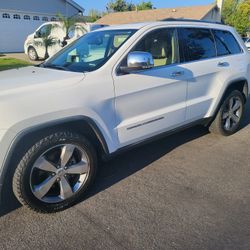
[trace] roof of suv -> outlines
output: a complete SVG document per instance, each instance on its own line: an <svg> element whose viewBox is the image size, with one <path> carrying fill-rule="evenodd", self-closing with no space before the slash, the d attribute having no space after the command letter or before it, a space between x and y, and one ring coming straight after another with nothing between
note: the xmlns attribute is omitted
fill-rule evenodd
<svg viewBox="0 0 250 250"><path fill-rule="evenodd" d="M225 27L223 28L230 27L220 23L216 23L203 21L195 20L168 20L166 21L149 22L141 23L136 23L117 25L113 25L102 28L102 30L106 30L123 29L137 29L137 30L141 29L145 27L149 27L148 28L160 26L165 24L168 25L174 25L172 24L179 26L190 25L199 27L203 27L218 28Z"/></svg>

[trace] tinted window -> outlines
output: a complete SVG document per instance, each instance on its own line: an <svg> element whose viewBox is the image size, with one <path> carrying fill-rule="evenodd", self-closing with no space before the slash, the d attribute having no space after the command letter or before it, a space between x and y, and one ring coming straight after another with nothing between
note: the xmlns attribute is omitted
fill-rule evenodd
<svg viewBox="0 0 250 250"><path fill-rule="evenodd" d="M182 50L181 57L182 61L192 61L210 58L212 58L216 56L216 50L213 37L209 29L187 28L182 28L181 30L180 28L178 33L180 46Z"/></svg>
<svg viewBox="0 0 250 250"><path fill-rule="evenodd" d="M217 55L220 56L232 54L236 54L241 52L241 49L238 43L234 37L230 32L226 31L219 30L215 30L213 31L216 43L217 49Z"/></svg>
<svg viewBox="0 0 250 250"><path fill-rule="evenodd" d="M178 54L176 50L175 49L175 29L159 29L148 34L137 44L133 50L134 51L139 51L148 52L152 54L154 59L154 63L155 67L159 66L163 66L171 64L176 63L178 59Z"/></svg>

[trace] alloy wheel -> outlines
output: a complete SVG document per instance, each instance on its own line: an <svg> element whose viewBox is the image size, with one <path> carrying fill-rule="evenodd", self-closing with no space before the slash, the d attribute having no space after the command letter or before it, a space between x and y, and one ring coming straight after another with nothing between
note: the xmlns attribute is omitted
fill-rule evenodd
<svg viewBox="0 0 250 250"><path fill-rule="evenodd" d="M235 129L239 124L242 116L243 110L243 104L239 96L234 96L230 98L226 104L224 109L222 113L222 118L223 126L226 131L231 131Z"/></svg>
<svg viewBox="0 0 250 250"><path fill-rule="evenodd" d="M73 196L83 187L87 180L90 172L90 165L88 157L84 149L76 145L70 144L64 144L53 147L49 149L40 156L35 162L32 167L30 178L30 184L31 190L34 196L41 201L47 203L56 203L61 202L70 198Z"/></svg>

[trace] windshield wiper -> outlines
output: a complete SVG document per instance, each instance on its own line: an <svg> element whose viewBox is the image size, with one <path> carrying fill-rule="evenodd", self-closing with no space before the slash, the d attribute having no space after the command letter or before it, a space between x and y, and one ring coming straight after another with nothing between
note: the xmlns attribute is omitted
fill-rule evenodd
<svg viewBox="0 0 250 250"><path fill-rule="evenodd" d="M69 69L63 66L51 64L46 64L42 66L45 68L49 68L61 70L69 71Z"/></svg>

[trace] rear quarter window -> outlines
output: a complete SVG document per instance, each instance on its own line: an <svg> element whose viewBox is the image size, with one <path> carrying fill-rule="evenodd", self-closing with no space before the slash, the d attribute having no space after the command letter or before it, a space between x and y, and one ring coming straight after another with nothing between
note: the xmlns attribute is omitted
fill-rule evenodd
<svg viewBox="0 0 250 250"><path fill-rule="evenodd" d="M220 56L236 54L243 52L240 46L237 41L233 35L233 34L228 31L218 30L213 30L213 32L216 44L217 50L217 55Z"/></svg>

